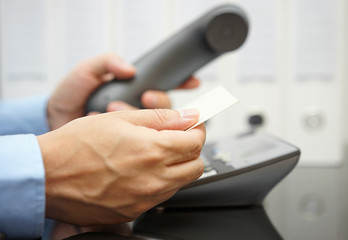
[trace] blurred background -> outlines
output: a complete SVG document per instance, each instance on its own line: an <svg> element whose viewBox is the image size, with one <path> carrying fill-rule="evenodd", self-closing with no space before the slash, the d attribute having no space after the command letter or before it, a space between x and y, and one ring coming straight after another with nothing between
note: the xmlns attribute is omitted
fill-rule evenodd
<svg viewBox="0 0 348 240"><path fill-rule="evenodd" d="M0 7L0 98L16 98L39 94L49 94L68 72L80 61L106 52L113 52L132 62L185 25L209 9L219 4L230 2L240 5L248 14L250 25L250 31L246 42L240 49L224 55L196 73L202 82L201 88L193 90L174 90L169 92L175 109L216 85L223 85L240 99L239 103L209 121L207 127L208 132L207 141L213 141L222 137L242 133L254 128L282 138L299 147L303 153L297 168L269 194L264 204L270 219L285 239L348 239L348 197L347 142L348 136L346 124L348 120L347 104L348 82L348 0L248 0L231 1L221 0L42 0L0 0Z"/></svg>

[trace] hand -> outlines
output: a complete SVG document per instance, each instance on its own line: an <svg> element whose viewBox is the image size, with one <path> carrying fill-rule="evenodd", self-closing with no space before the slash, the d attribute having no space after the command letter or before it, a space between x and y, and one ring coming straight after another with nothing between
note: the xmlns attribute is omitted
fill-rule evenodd
<svg viewBox="0 0 348 240"><path fill-rule="evenodd" d="M88 98L94 90L104 83L116 77L119 79L130 79L135 73L135 68L132 66L126 63L119 57L113 54L106 54L85 61L79 64L62 82L58 87L48 102L47 111L48 124L51 130L57 129L72 120L81 117L85 115L85 105ZM142 99L142 103L145 108L170 108L170 101L168 97L164 92L156 91L148 91L143 94ZM115 102L117 103L112 103L107 107L108 111L122 110L129 109L134 109L130 106L121 102ZM184 88L193 88L199 86L199 82L196 78L191 78L179 87Z"/></svg>
<svg viewBox="0 0 348 240"><path fill-rule="evenodd" d="M171 107L171 102L168 96L165 92L161 91L149 90L142 95L141 100L143 106L148 109L165 108L170 109ZM109 104L107 108L108 113L109 112L113 111L128 110L135 110L139 109L126 103L121 101L114 101ZM190 77L189 79L179 86L178 85L178 89L190 89L198 87L200 85L200 81L196 78L194 77Z"/></svg>
<svg viewBox="0 0 348 240"><path fill-rule="evenodd" d="M135 68L132 66L126 63L118 56L111 54L106 54L85 61L79 64L61 83L48 101L47 112L48 123L51 130L57 129L67 123L74 119L85 116L85 105L89 97L96 88L115 77L122 79L131 78L135 73Z"/></svg>
<svg viewBox="0 0 348 240"><path fill-rule="evenodd" d="M202 174L204 166L199 156L205 140L205 127L201 125L189 131L183 131L198 121L198 111L185 111L180 114L174 110L151 110L124 111L101 114L77 119L54 131L38 136L44 162L46 178L46 217L82 226L110 224L133 220L142 213L171 197L177 190L198 178Z"/></svg>

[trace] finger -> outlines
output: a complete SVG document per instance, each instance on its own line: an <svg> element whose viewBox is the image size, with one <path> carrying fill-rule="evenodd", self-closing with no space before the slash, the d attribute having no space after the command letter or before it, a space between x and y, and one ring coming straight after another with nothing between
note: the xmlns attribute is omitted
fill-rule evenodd
<svg viewBox="0 0 348 240"><path fill-rule="evenodd" d="M168 168L166 172L166 176L171 183L172 187L171 189L181 188L194 181L198 179L203 173L204 169L204 165L202 159L199 157L195 159L190 161L183 162L178 164L172 165Z"/></svg>
<svg viewBox="0 0 348 240"><path fill-rule="evenodd" d="M151 110L126 111L119 112L117 116L122 118L136 126L146 126L144 127L155 129L159 131L162 130L185 130L196 123L199 118L199 114L198 110L194 109L181 110L179 111L167 109L155 109Z"/></svg>
<svg viewBox="0 0 348 240"><path fill-rule="evenodd" d="M159 149L161 149L166 153L166 157L164 160L165 165L169 166L188 161L190 161L199 157L203 146L205 141L205 127L203 123L195 128L189 131L164 131L160 132L160 136L158 141Z"/></svg>
<svg viewBox="0 0 348 240"><path fill-rule="evenodd" d="M92 116L100 114L100 112L92 111L94 112L90 112L86 115L88 116Z"/></svg>
<svg viewBox="0 0 348 240"><path fill-rule="evenodd" d="M200 84L200 80L196 78L193 76L190 77L190 78L176 88L181 89L188 89L197 88Z"/></svg>
<svg viewBox="0 0 348 240"><path fill-rule="evenodd" d="M83 66L84 70L88 71L102 81L106 79L110 81L110 75L105 77L104 75L106 74L113 73L116 78L123 79L131 78L135 73L135 67L125 62L118 56L114 54L105 54L89 59L82 63L82 68Z"/></svg>
<svg viewBox="0 0 348 240"><path fill-rule="evenodd" d="M104 82L108 82L115 78L115 74L110 72L111 73L107 73L103 75L102 76L102 81Z"/></svg>
<svg viewBox="0 0 348 240"><path fill-rule="evenodd" d="M148 91L147 91L142 95L141 100L143 106L148 109L163 108L171 108L171 103L169 98L167 94L164 92L162 91L150 90Z"/></svg>
<svg viewBox="0 0 348 240"><path fill-rule="evenodd" d="M135 110L139 109L135 107L124 102L120 101L115 101L110 103L109 103L106 109L107 112L119 111L126 110Z"/></svg>
<svg viewBox="0 0 348 240"><path fill-rule="evenodd" d="M130 65L125 63L121 58L116 55L112 54L105 54L100 56L92 58L81 63L77 66L75 70L70 73L68 79L74 79L74 81L64 81L62 84L65 89L76 89L77 87L82 90L79 92L80 96L76 96L81 102L86 102L91 93L102 84L109 81L115 77L119 79L128 79L132 77L135 73L134 67Z"/></svg>

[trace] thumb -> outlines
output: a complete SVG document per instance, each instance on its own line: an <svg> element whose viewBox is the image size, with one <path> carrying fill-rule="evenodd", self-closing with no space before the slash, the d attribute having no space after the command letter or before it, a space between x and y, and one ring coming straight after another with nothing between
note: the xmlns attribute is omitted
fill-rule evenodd
<svg viewBox="0 0 348 240"><path fill-rule="evenodd" d="M138 126L142 126L158 130L185 130L194 125L199 119L199 111L195 109L176 110L164 109L154 109L150 110L148 109L146 110L128 111L120 112L119 116L131 123Z"/></svg>
<svg viewBox="0 0 348 240"><path fill-rule="evenodd" d="M76 79L81 82L78 84L86 90L82 92L88 97L97 87L115 78L120 79L128 79L134 76L135 72L135 68L131 65L124 62L121 58L116 55L112 54L105 54L83 61L85 62L80 63L73 73L72 79Z"/></svg>
<svg viewBox="0 0 348 240"><path fill-rule="evenodd" d="M125 62L118 56L114 54L108 53L110 54L105 54L86 60L83 64L87 71L89 70L93 74L98 77L108 73L110 73L114 74L116 78L122 79L126 79L132 77L135 73L135 67Z"/></svg>
<svg viewBox="0 0 348 240"><path fill-rule="evenodd" d="M56 94L59 98L59 102L64 101L64 106L70 106L71 103L77 103L80 105L84 105L91 94L101 85L114 78L123 79L128 79L132 77L135 73L135 68L132 66L124 62L121 58L116 55L112 54L105 54L84 61L77 65L77 67L72 71L70 73L60 85Z"/></svg>

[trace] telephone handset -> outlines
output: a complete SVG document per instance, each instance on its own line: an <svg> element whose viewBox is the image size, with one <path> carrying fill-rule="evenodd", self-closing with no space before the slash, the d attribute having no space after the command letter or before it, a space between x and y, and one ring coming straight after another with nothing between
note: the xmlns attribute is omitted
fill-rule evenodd
<svg viewBox="0 0 348 240"><path fill-rule="evenodd" d="M242 9L232 4L226 4L217 7L211 10L169 38L161 44L150 51L134 63L136 70L136 75L131 79L122 81L115 79L110 82L103 85L92 94L86 105L86 113L93 111L105 112L108 104L112 101L118 100L123 101L135 106L142 108L140 99L143 92L150 89L166 91L175 88L186 80L196 71L204 65L226 52L232 51L240 47L244 42L247 36L248 30L248 23L246 15Z"/></svg>

